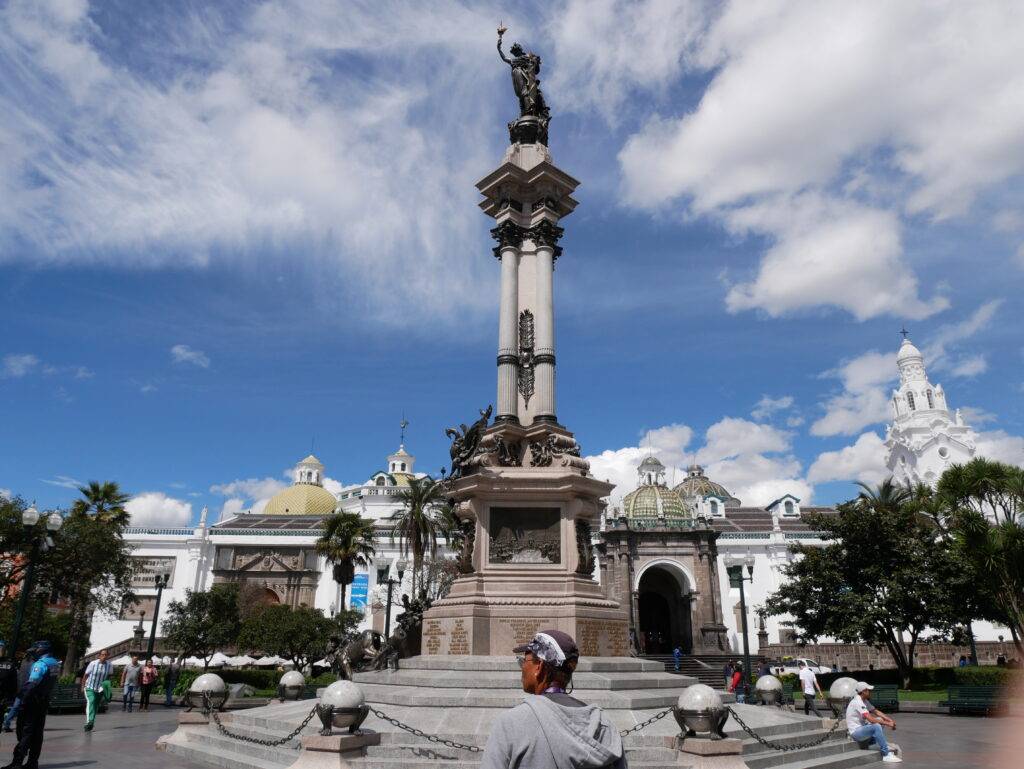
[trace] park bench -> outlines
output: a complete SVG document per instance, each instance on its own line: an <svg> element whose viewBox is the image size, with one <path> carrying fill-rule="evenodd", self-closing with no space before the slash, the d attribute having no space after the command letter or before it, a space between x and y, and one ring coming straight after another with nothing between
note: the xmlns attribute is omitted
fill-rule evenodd
<svg viewBox="0 0 1024 769"><path fill-rule="evenodd" d="M998 709L1005 707L1005 703L999 698L1000 687L989 685L953 685L947 689L947 699L938 703L943 706L948 706L951 714L958 713L980 713L989 714Z"/></svg>
<svg viewBox="0 0 1024 769"><path fill-rule="evenodd" d="M782 682L782 705L794 705L794 687L793 683L787 682Z"/></svg>
<svg viewBox="0 0 1024 769"><path fill-rule="evenodd" d="M74 684L56 684L51 694L48 712L54 713L67 712L85 712L86 700L81 688ZM101 698L98 706L99 712L105 712L107 708L106 700Z"/></svg>
<svg viewBox="0 0 1024 769"><path fill-rule="evenodd" d="M884 712L888 711L899 712L898 686L894 685L875 685L874 689L870 693L870 699L871 703Z"/></svg>

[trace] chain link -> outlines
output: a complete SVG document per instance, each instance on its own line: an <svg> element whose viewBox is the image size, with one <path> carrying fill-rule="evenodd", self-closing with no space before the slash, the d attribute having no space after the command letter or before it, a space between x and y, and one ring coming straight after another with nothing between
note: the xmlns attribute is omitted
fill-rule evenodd
<svg viewBox="0 0 1024 769"><path fill-rule="evenodd" d="M317 713L316 704L304 720L288 735L280 739L273 740L256 738L231 732L221 723L217 709L212 707L208 697L204 694L204 709L211 714L214 722L220 734L230 738L267 747L278 747L292 740L305 728Z"/></svg>
<svg viewBox="0 0 1024 769"><path fill-rule="evenodd" d="M620 737L625 737L632 733L637 732L649 725L663 718L671 712L673 708L669 707L653 716L645 721L620 732Z"/></svg>
<svg viewBox="0 0 1024 769"><path fill-rule="evenodd" d="M744 731L765 747L774 750L789 752L814 747L820 745L830 738L835 732L841 723L840 719L836 718L830 730L819 739L811 742L788 744L781 744L770 741L762 737L755 732L747 725L733 708L727 706L726 708L734 719Z"/></svg>
<svg viewBox="0 0 1024 769"><path fill-rule="evenodd" d="M482 752L483 748L475 745L471 745L460 743L433 735L428 734L418 729L405 724L397 719L388 716L384 713L370 706L370 711L375 716L401 729L420 737L424 738L430 742L443 745L455 749L461 749L476 753Z"/></svg>

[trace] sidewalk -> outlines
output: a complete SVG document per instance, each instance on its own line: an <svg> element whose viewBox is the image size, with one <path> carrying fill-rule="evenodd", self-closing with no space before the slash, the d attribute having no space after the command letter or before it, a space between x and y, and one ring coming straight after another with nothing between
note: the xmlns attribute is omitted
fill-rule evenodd
<svg viewBox="0 0 1024 769"><path fill-rule="evenodd" d="M84 714L48 715L43 747L40 758L40 769L72 769L76 767L94 767L98 769L211 769L205 766L188 763L174 756L155 749L154 745L158 736L174 731L179 708L166 709L161 705L152 705L152 711L127 713L121 711L119 702L111 702L109 713L97 715L95 729L89 733L83 732ZM1 733L0 738L0 765L9 763L15 742L15 734Z"/></svg>

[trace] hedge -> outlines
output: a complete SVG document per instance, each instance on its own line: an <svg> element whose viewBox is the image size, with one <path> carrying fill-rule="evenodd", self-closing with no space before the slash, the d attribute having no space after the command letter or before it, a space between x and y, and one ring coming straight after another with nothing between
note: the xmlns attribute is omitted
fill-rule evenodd
<svg viewBox="0 0 1024 769"><path fill-rule="evenodd" d="M991 666L965 667L916 667L911 673L910 690L945 688L954 685L1002 685L1008 683L1017 671L1003 667ZM900 673L895 669L881 669L819 674L818 679L823 689L827 688L838 678L847 677L873 684L902 686L903 682Z"/></svg>
<svg viewBox="0 0 1024 769"><path fill-rule="evenodd" d="M217 673L227 684L239 683L247 684L258 690L275 690L282 674L276 670L244 669L222 669L216 668L205 671L195 668L188 668L182 670L174 691L174 695L185 695L194 680L205 672ZM307 685L326 686L335 681L337 677L330 673L325 673L307 681Z"/></svg>

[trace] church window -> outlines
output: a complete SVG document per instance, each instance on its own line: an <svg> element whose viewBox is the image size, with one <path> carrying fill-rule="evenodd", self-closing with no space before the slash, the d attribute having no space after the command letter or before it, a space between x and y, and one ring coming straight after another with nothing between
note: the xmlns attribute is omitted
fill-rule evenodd
<svg viewBox="0 0 1024 769"><path fill-rule="evenodd" d="M915 410L915 401L913 392L907 391L907 399L910 410Z"/></svg>
<svg viewBox="0 0 1024 769"><path fill-rule="evenodd" d="M926 395L929 409L934 409L934 403L932 390L926 390Z"/></svg>
<svg viewBox="0 0 1024 769"><path fill-rule="evenodd" d="M710 511L712 516L718 516L719 512L718 506L718 502L715 500L710 500Z"/></svg>
<svg viewBox="0 0 1024 769"><path fill-rule="evenodd" d="M793 516L795 512L793 503L791 500L787 500L784 505L784 514L787 516Z"/></svg>
<svg viewBox="0 0 1024 769"><path fill-rule="evenodd" d="M402 462L400 468L401 466L401 471L406 471L406 463Z"/></svg>
<svg viewBox="0 0 1024 769"><path fill-rule="evenodd" d="M376 485L379 486L384 486L386 482L385 478L383 476L379 476L376 480Z"/></svg>
<svg viewBox="0 0 1024 769"><path fill-rule="evenodd" d="M938 455L939 453L940 457L944 458L948 457L949 453L948 449L945 447L940 447L938 450Z"/></svg>

